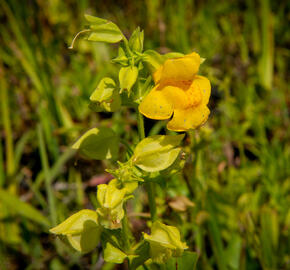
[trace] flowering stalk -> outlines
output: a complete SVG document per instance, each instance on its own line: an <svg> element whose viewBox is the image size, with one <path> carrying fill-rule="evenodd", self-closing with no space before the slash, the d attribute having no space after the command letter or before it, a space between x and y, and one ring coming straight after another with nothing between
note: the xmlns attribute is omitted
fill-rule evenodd
<svg viewBox="0 0 290 270"><path fill-rule="evenodd" d="M206 78L196 75L201 62L199 54L194 53L185 56L179 53L172 53L165 55L161 55L151 50L143 51L144 32L137 28L128 41L116 24L104 19L86 15L89 25L89 29L82 31L90 35L87 40L111 43L121 43L118 52L118 56L111 62L121 65L117 82L109 77L104 77L90 97L89 107L96 112L108 112L113 113L121 109L121 105L137 109L137 120L139 141L135 148L117 134L110 128L102 126L88 130L72 147L87 158L99 160L118 160L119 142L127 147L125 162L117 161L117 168L105 170L115 177L108 184L98 184L97 189L97 210L81 210L50 230L51 233L64 236L74 248L81 252L86 253L91 251L101 242L105 261L120 264L127 260L129 269L136 269L142 265L146 269L151 269L151 264L159 264L161 269L167 269L167 263L173 257L179 257L182 261L183 251L189 247L182 241L179 230L175 227L164 224L157 216L156 196L155 191L157 180L159 184L164 184L165 179L164 175L170 176L181 170L184 163L181 159L181 142L186 134L172 135L157 135L145 137L144 120L143 116L159 120L171 119L166 128L175 131L187 131L195 128L206 122L209 112L207 105L210 94L210 83ZM150 210L151 223L147 224L151 231L149 234L143 233L140 240L137 244L130 229L129 221L126 210L127 200L134 198L134 190L144 184L146 188ZM188 252L186 256L197 256ZM152 77L155 85L153 86Z"/></svg>

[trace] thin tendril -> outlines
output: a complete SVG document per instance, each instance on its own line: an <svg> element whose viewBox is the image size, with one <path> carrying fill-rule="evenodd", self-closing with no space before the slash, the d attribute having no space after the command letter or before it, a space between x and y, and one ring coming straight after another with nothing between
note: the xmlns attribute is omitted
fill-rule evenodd
<svg viewBox="0 0 290 270"><path fill-rule="evenodd" d="M73 49L74 44L76 39L77 39L79 35L83 33L93 31L90 29L86 29L84 30L83 30L77 33L72 41L71 45L67 48L72 49Z"/></svg>

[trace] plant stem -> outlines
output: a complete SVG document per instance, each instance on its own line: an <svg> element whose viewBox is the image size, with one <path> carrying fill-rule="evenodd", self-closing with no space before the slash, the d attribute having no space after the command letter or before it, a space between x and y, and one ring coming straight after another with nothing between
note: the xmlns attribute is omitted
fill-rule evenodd
<svg viewBox="0 0 290 270"><path fill-rule="evenodd" d="M40 155L42 166L44 171L45 179L45 185L48 198L49 212L51 220L52 225L55 226L57 222L55 200L53 192L51 185L51 175L48 160L47 154L46 152L44 138L41 125L39 124L37 127L37 132L39 145Z"/></svg>
<svg viewBox="0 0 290 270"><path fill-rule="evenodd" d="M138 127L139 139L140 141L145 138L144 120L143 115L139 112L137 112L138 116L138 120L137 118L138 123Z"/></svg>
<svg viewBox="0 0 290 270"><path fill-rule="evenodd" d="M128 253L129 249L130 251L131 245L130 241L133 237L130 229L128 220L126 207L124 205L123 209L124 207L125 214L123 219L122 220L122 228L123 238L125 242L125 248Z"/></svg>
<svg viewBox="0 0 290 270"><path fill-rule="evenodd" d="M155 198L155 190L154 183L150 182L148 183L146 183L146 187L148 195L149 204L151 217L152 222L156 221L157 219L157 212Z"/></svg>
<svg viewBox="0 0 290 270"><path fill-rule="evenodd" d="M154 183L150 182L149 182L145 184L148 196L150 211L152 223L153 222L157 220L157 214L155 198L155 190ZM144 121L144 119L141 113L139 112L137 112L138 116L138 129L139 137L140 141L145 138Z"/></svg>

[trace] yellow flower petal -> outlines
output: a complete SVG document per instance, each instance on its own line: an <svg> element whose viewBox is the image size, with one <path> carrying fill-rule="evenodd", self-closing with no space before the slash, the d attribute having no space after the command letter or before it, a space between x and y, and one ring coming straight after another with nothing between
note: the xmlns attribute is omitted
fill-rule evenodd
<svg viewBox="0 0 290 270"><path fill-rule="evenodd" d="M171 85L170 85L163 87L161 90L162 94L170 104L173 104L173 108L176 109L184 109L190 107L190 101L189 97L186 93L181 87L183 87L183 85L180 85L180 87Z"/></svg>
<svg viewBox="0 0 290 270"><path fill-rule="evenodd" d="M193 53L181 58L175 58L166 60L163 65L163 69L161 73L160 83L165 84L172 81L188 80L192 80L194 76L198 71L200 63L200 57L197 53Z"/></svg>
<svg viewBox="0 0 290 270"><path fill-rule="evenodd" d="M169 130L178 131L185 131L190 129L194 129L201 125L205 123L207 119L210 112L206 105L200 105L200 106L188 108L189 109L178 109L174 110L174 114L172 120L168 122L167 127Z"/></svg>
<svg viewBox="0 0 290 270"><path fill-rule="evenodd" d="M149 118L154 119L161 120L170 118L173 112L173 104L169 101L167 100L162 91L158 90L157 89L159 85L156 85L151 91L143 100L139 106L139 111L144 115Z"/></svg>
<svg viewBox="0 0 290 270"><path fill-rule="evenodd" d="M207 78L202 76L196 75L192 83L193 87L199 86L202 96L202 104L206 105L207 104L208 104L211 92L211 87L210 82Z"/></svg>

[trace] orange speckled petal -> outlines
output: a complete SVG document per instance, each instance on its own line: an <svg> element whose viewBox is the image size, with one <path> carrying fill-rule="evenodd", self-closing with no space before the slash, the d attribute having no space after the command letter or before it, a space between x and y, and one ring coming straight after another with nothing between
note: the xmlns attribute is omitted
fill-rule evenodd
<svg viewBox="0 0 290 270"><path fill-rule="evenodd" d="M169 101L167 99L160 90L157 90L158 84L157 86L153 88L149 94L145 97L139 106L139 111L144 115L149 118L159 120L167 119L170 118L173 112L173 104Z"/></svg>
<svg viewBox="0 0 290 270"><path fill-rule="evenodd" d="M172 119L168 122L167 127L169 130L178 131L185 131L190 129L194 129L201 125L205 123L208 118L210 112L207 106L205 105L200 105L200 106L188 108L189 109L178 109L174 110L174 114Z"/></svg>
<svg viewBox="0 0 290 270"><path fill-rule="evenodd" d="M207 104L208 104L211 92L211 87L210 82L207 78L202 76L196 75L194 78L192 85L194 85L192 86L198 85L201 91L202 97L202 104L206 105Z"/></svg>
<svg viewBox="0 0 290 270"><path fill-rule="evenodd" d="M198 71L200 64L200 57L197 53L193 53L181 58L175 58L166 60L163 65L163 69L161 75L160 82L161 84L165 84L168 82L173 81L188 80L192 80L194 76Z"/></svg>
<svg viewBox="0 0 290 270"><path fill-rule="evenodd" d="M161 91L166 100L172 104L174 109L179 109L183 108L184 109L190 106L190 101L189 97L183 89L177 86L168 85L164 87L163 87Z"/></svg>

